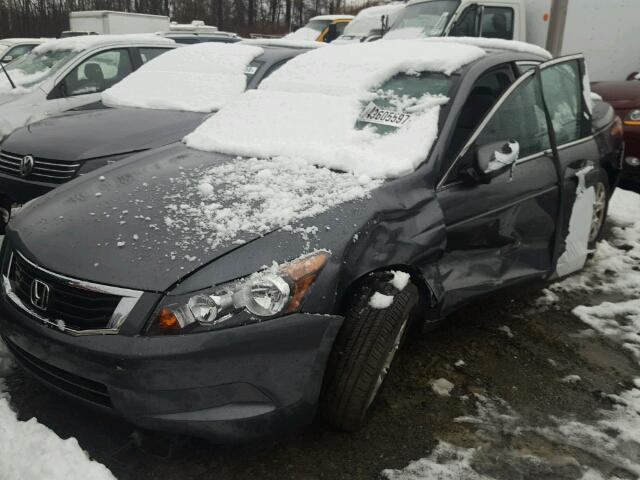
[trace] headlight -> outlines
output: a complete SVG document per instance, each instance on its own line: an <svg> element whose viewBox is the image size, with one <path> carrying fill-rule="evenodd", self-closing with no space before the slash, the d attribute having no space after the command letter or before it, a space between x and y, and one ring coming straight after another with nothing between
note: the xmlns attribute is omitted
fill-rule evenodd
<svg viewBox="0 0 640 480"><path fill-rule="evenodd" d="M627 125L635 126L640 125L640 109L635 109L628 114L624 122Z"/></svg>
<svg viewBox="0 0 640 480"><path fill-rule="evenodd" d="M303 300L330 256L327 252L321 251L255 274L241 280L188 295L176 297L167 296L159 306L146 330L147 335L165 335L189 333L236 326L276 317L281 315L298 311Z"/></svg>

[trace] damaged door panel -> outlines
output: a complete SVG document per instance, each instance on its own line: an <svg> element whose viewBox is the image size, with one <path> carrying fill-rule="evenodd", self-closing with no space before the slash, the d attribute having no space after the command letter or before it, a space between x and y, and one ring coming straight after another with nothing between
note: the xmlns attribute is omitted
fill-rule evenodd
<svg viewBox="0 0 640 480"><path fill-rule="evenodd" d="M545 276L551 267L555 228L559 202L558 182L539 83L535 77L535 71L530 71L515 82L494 107L473 135L446 176L438 192L447 228L447 246L440 264L446 293L443 307L445 311L465 300L524 278Z"/></svg>

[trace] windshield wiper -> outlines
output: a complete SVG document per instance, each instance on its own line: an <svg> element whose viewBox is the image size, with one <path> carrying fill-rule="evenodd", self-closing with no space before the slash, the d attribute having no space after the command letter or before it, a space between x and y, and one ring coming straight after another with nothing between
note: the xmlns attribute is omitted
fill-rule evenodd
<svg viewBox="0 0 640 480"><path fill-rule="evenodd" d="M2 70L6 76L13 89L16 89L16 85L15 84L6 70L3 62L0 61L0 65L2 68Z"/></svg>

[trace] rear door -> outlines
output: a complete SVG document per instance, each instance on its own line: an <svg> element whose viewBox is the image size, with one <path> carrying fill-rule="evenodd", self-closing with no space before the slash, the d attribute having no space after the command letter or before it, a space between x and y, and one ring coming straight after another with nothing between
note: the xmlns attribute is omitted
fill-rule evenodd
<svg viewBox="0 0 640 480"><path fill-rule="evenodd" d="M557 262L556 271L561 277L583 268L587 255L588 242L594 239L591 230L594 208L598 196L604 192L596 191L593 186L600 173L600 152L591 130L591 106L590 92L585 90L585 71L584 58L580 55L551 60L541 65L540 72L545 102L548 108L550 121L557 146L563 200L555 254Z"/></svg>
<svg viewBox="0 0 640 480"><path fill-rule="evenodd" d="M556 162L551 147L552 141L539 79L536 70L530 70L515 81L474 131L439 184L437 194L444 215L447 232L447 246L439 265L445 291L443 310L451 308L463 301L527 278L543 278L551 271L559 205L559 181ZM513 169L499 174L486 183L470 180L468 173L479 150L516 141L519 145L519 155Z"/></svg>

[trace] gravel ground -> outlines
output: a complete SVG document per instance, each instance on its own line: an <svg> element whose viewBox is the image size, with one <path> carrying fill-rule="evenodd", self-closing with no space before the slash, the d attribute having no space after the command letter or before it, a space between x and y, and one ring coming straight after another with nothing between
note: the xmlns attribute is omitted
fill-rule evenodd
<svg viewBox="0 0 640 480"><path fill-rule="evenodd" d="M557 298L541 285L530 285L525 289L510 290L480 301L453 315L441 328L411 340L399 354L368 426L354 434L340 434L315 426L276 442L240 447L216 447L198 439L174 438L141 432L125 422L95 412L47 390L17 368L7 379L12 405L21 420L36 417L63 438L74 436L93 459L105 464L118 479L208 478L225 479L371 479L385 477L393 479L598 479L603 478L634 479L640 477L640 444L625 440L622 432L600 424L617 406L612 394L621 395L634 387L632 379L640 377L640 359L614 339L591 330L572 311L576 306L633 300L629 292L579 288L561 292ZM432 380L443 378L454 384L449 396L439 396L432 388ZM620 233L610 227L606 237L627 253L636 247L620 244ZM604 273L614 283L619 272ZM424 461L405 469L412 461L427 457ZM607 282L594 272L593 282ZM629 421L638 423L639 411Z"/></svg>

